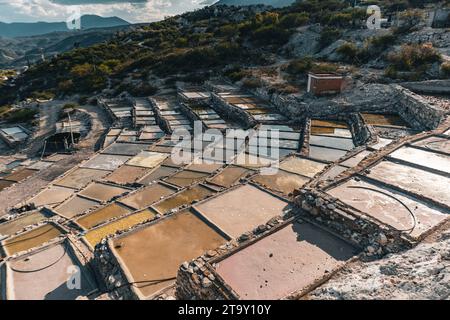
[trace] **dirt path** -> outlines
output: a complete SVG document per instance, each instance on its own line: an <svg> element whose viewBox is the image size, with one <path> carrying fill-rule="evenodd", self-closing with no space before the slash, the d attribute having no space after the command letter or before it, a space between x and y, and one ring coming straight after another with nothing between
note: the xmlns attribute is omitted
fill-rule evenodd
<svg viewBox="0 0 450 320"><path fill-rule="evenodd" d="M22 204L57 177L75 166L84 160L89 158L98 148L105 132L109 128L110 120L106 112L101 107L93 106L81 106L80 110L89 114L92 124L89 134L78 145L79 150L66 159L62 160L48 168L41 171L30 178L7 189L0 192L0 217L8 212L9 208ZM41 120L44 126L54 122L54 105L47 110L47 118ZM45 128L41 126L42 132L39 134L44 134Z"/></svg>

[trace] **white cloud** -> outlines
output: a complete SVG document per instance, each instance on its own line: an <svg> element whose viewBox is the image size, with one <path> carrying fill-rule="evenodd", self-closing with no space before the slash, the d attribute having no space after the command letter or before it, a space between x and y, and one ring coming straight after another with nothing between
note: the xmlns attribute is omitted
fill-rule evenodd
<svg viewBox="0 0 450 320"><path fill-rule="evenodd" d="M168 15L172 15L199 8L202 6L199 0L150 0L146 1L140 0L104 0L106 1L97 0L16 0L9 2L5 2L1 0L0 21L7 22L64 21L70 14L68 9L72 3L76 3L80 8L82 14L94 14L102 16L118 16L126 20L134 23L139 22L149 22L162 19Z"/></svg>

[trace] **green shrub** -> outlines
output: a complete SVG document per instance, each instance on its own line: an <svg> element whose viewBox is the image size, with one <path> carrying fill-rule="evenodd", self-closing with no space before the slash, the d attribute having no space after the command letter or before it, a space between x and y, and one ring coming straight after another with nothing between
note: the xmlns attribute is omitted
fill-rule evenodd
<svg viewBox="0 0 450 320"><path fill-rule="evenodd" d="M37 113L37 111L33 109L21 109L10 113L7 119L7 121L11 123L28 122L32 121Z"/></svg>
<svg viewBox="0 0 450 320"><path fill-rule="evenodd" d="M347 42L343 44L335 51L343 57L345 61L349 62L353 62L358 56L360 52L360 51L356 45L352 43Z"/></svg>
<svg viewBox="0 0 450 320"><path fill-rule="evenodd" d="M341 31L337 29L329 27L325 27L322 31L320 35L319 42L319 46L320 48L324 48L336 41L341 37Z"/></svg>
<svg viewBox="0 0 450 320"><path fill-rule="evenodd" d="M441 55L432 45L428 43L429 44L421 44L403 45L399 51L389 55L388 59L398 70L405 71L413 71L428 64L429 64L441 61Z"/></svg>
<svg viewBox="0 0 450 320"><path fill-rule="evenodd" d="M313 58L309 57L305 57L303 58L294 60L289 63L286 70L289 74L293 75L304 74L311 70L314 64L314 62Z"/></svg>
<svg viewBox="0 0 450 320"><path fill-rule="evenodd" d="M303 13L290 13L282 16L280 20L280 26L284 28L296 28L300 26L306 25L309 20L309 15L305 12L301 12Z"/></svg>

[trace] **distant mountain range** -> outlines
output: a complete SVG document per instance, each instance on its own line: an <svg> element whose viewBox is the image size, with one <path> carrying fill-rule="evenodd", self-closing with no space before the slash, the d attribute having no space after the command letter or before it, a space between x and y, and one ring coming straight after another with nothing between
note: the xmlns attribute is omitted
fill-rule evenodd
<svg viewBox="0 0 450 320"><path fill-rule="evenodd" d="M0 37L12 38L33 36L46 34L54 32L61 32L70 31L67 27L66 22L50 22L22 23L6 23L0 22ZM118 17L102 17L95 15L85 15L81 17L81 26L83 30L97 28L106 28L113 27L130 25L130 23Z"/></svg>
<svg viewBox="0 0 450 320"><path fill-rule="evenodd" d="M260 4L269 5L275 7L283 7L288 6L295 2L297 0L220 0L214 4L217 5L227 5L242 6Z"/></svg>

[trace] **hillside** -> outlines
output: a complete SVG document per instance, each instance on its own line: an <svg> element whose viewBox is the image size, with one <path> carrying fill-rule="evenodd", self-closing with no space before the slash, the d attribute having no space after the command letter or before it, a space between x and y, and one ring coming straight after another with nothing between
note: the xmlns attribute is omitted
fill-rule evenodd
<svg viewBox="0 0 450 320"><path fill-rule="evenodd" d="M335 72L342 68L351 69L356 78L375 78L378 82L409 81L447 77L450 67L445 54L450 46L449 33L442 28L432 32L426 31L424 18L414 15L415 1L406 2L405 21L401 26L375 32L364 30L367 17L365 7L354 8L346 1L333 0L321 1L308 0L297 2L289 7L276 9L265 6L234 7L215 5L146 25L141 25L116 33L114 38L93 46L72 50L53 59L34 66L18 80L23 98L37 91L50 91L57 95L78 94L95 94L109 88L108 94L117 94L125 90L143 93L153 81L184 81L203 82L212 76L223 75L233 81L254 87L267 83L275 92L294 93L304 89L307 71ZM9 90L1 95L3 104L16 96L16 92ZM390 4L382 8L386 14L396 14L397 7ZM274 65L283 72L274 79ZM61 47L70 48L72 41L68 43ZM89 36L84 41L89 42Z"/></svg>
<svg viewBox="0 0 450 320"><path fill-rule="evenodd" d="M24 23L6 23L0 22L0 37L14 38L17 37L26 37L46 34L54 32L65 32L70 31L67 27L66 22L56 22L52 23L46 22ZM104 28L128 25L130 24L126 21L117 17L107 17L107 18L94 15L85 15L81 17L81 23L82 29Z"/></svg>
<svg viewBox="0 0 450 320"><path fill-rule="evenodd" d="M218 5L241 6L254 5L261 4L274 7L285 7L290 5L296 1L294 0L220 0L214 4Z"/></svg>

